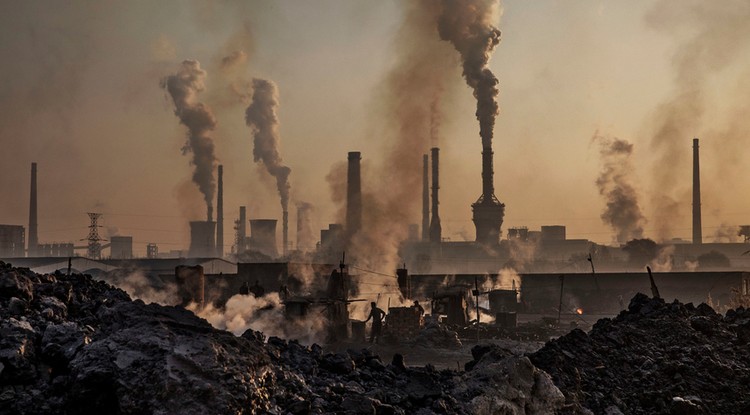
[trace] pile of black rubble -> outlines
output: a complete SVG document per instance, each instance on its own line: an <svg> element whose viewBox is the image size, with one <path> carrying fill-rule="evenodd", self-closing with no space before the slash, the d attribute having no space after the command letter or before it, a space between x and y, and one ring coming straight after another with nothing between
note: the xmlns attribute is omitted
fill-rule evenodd
<svg viewBox="0 0 750 415"><path fill-rule="evenodd" d="M316 344L309 347L276 338L264 339L263 334L249 330L240 336L212 328L206 321L181 308L132 301L125 292L84 275L36 274L0 262L0 413L29 414L275 414L339 413L348 414L484 414L501 413L552 414L564 404L564 396L546 373L534 367L528 358L476 349L470 371L437 370L431 367L417 368L406 367L398 354L388 363L366 350L334 354L324 352Z"/></svg>
<svg viewBox="0 0 750 415"><path fill-rule="evenodd" d="M550 374L565 395L569 407L586 408L597 414L654 414L658 413L687 414L750 414L750 310L739 308L722 316L703 303L696 307L691 304L671 303L638 294L631 301L628 308L613 319L603 319L597 322L588 334L577 330L548 343L540 350L529 356L534 365Z"/></svg>

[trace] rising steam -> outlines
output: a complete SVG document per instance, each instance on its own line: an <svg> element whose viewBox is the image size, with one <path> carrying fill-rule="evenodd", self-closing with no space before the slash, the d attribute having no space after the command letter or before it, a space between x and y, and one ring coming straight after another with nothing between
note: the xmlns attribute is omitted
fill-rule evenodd
<svg viewBox="0 0 750 415"><path fill-rule="evenodd" d="M441 39L451 42L461 56L463 67L463 74L467 83L473 90L474 96L477 100L477 108L476 115L480 125L480 131L483 147L491 146L495 121L499 108L496 99L499 91L497 87L498 81L488 66L491 53L500 40L500 31L492 24L498 20L500 8L499 0L442 0L442 11L438 21L438 29Z"/></svg>
<svg viewBox="0 0 750 415"><path fill-rule="evenodd" d="M209 133L215 129L217 122L210 108L197 100L197 95L205 89L206 71L202 70L198 61L192 60L184 60L178 73L162 79L161 86L166 89L174 102L175 114L188 129L188 138L182 149L184 155L191 151L193 155L191 162L195 167L192 179L203 195L207 206L207 219L211 222L213 214L213 202L216 184L213 172L216 159L214 152L214 143Z"/></svg>
<svg viewBox="0 0 750 415"><path fill-rule="evenodd" d="M253 91L252 100L246 111L246 124L253 129L254 139L253 157L255 162L261 161L269 172L276 180L283 211L286 212L288 207L290 187L288 177L291 171L288 167L284 166L278 149L280 141L279 126L277 111L279 104L278 94L276 85L271 81L255 78L253 82Z"/></svg>
<svg viewBox="0 0 750 415"><path fill-rule="evenodd" d="M634 146L626 141L621 139L602 136L596 132L591 141L598 143L600 152L602 169L596 181L599 192L606 200L606 207L600 218L616 232L617 243L623 244L630 240L643 238L643 228L646 220L642 213L638 202L637 193L632 183L633 170L630 160Z"/></svg>

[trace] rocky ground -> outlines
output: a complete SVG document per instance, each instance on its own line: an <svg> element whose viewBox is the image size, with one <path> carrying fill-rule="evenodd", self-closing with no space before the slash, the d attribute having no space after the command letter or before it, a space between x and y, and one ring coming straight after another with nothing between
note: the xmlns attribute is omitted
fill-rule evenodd
<svg viewBox="0 0 750 415"><path fill-rule="evenodd" d="M314 345L309 347L275 338L265 339L261 333L248 331L239 337L214 328L187 310L132 301L125 292L82 275L40 275L0 263L0 413L27 414L224 414L296 414L319 413L378 414L435 414L554 413L565 400L548 375L534 367L528 358L476 348L471 371L407 367L397 353L389 362L368 350L329 353Z"/></svg>
<svg viewBox="0 0 750 415"><path fill-rule="evenodd" d="M365 414L734 414L750 413L750 310L739 309L722 316L707 307L669 303L639 295L616 318L599 320L588 334L578 329L525 356L513 345L476 345L471 348L471 359L462 369L459 359L454 367L452 357L466 354L467 345L450 348L446 367L407 365L429 361L430 350L406 349L401 353L392 346L355 347L329 351L263 335L250 329L241 336L218 330L185 309L132 301L125 292L82 275L40 275L0 263L0 413L27 414L297 414L320 413ZM432 340L453 342L453 337L433 328Z"/></svg>
<svg viewBox="0 0 750 415"><path fill-rule="evenodd" d="M631 301L628 309L612 319L601 319L588 334L578 330L548 343L545 347L530 356L531 361L538 367L551 374L556 384L565 394L570 409L585 407L597 414L748 414L750 410L750 310L741 309L730 311L723 317L704 304L695 307L691 304L669 303L638 294Z"/></svg>

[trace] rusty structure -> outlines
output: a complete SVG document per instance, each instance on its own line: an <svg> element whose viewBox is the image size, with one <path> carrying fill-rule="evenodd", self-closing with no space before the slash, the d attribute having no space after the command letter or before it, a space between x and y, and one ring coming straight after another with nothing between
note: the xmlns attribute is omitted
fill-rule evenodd
<svg viewBox="0 0 750 415"><path fill-rule="evenodd" d="M494 194L493 171L493 152L490 140L483 144L482 159L482 194L476 202L472 205L473 217L472 219L476 228L476 242L491 246L497 245L501 234L500 230L503 222L505 205L498 200Z"/></svg>

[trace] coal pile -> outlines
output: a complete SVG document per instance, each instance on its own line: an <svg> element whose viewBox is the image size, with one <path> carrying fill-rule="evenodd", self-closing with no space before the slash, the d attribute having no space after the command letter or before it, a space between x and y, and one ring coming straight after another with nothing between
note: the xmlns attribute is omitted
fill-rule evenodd
<svg viewBox="0 0 750 415"><path fill-rule="evenodd" d="M407 367L399 354L386 363L368 350L326 353L317 345L307 346L273 337L265 341L263 334L249 330L239 337L215 328L185 309L132 301L125 292L83 275L40 275L0 263L0 413L29 414L205 414L301 414L316 413L373 414L468 414L515 413L554 413L565 399L547 374L535 368L526 357L495 355L492 359L477 357L470 372Z"/></svg>
<svg viewBox="0 0 750 415"><path fill-rule="evenodd" d="M565 336L549 342L540 350L529 356L534 365L548 372L565 395L569 412L585 412L584 407L596 414L653 414L657 413L688 414L750 414L750 310L741 309L730 311L725 316L715 313L709 306L702 304L696 307L691 304L669 303L638 294L630 301L629 308L613 319L603 319L596 323L588 334L576 329Z"/></svg>

